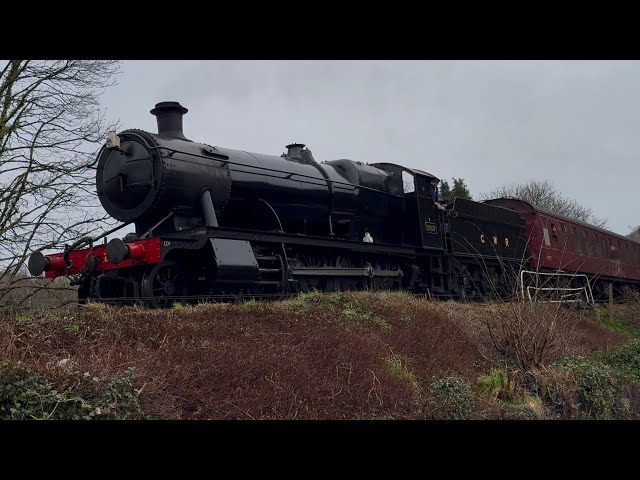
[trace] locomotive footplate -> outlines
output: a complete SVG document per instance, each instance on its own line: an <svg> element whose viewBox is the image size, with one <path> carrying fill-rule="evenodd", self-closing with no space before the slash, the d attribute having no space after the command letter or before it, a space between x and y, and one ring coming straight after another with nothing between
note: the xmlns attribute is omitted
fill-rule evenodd
<svg viewBox="0 0 640 480"><path fill-rule="evenodd" d="M369 243L350 240L330 239L323 237L306 236L272 232L267 233L238 229L209 227L211 228L200 228L178 233L163 236L163 256L169 249L178 248L200 249L208 238L213 239L244 240L254 244L254 242L306 246L311 246L320 248L347 249L351 251L378 253L387 253L412 257L432 251L442 251L442 248L421 249L380 243Z"/></svg>
<svg viewBox="0 0 640 480"><path fill-rule="evenodd" d="M371 266L363 268L337 268L327 267L323 268L307 267L295 267L290 269L290 273L294 276L312 276L363 277L367 277L371 278L376 277L400 277L404 274L402 270L376 270Z"/></svg>

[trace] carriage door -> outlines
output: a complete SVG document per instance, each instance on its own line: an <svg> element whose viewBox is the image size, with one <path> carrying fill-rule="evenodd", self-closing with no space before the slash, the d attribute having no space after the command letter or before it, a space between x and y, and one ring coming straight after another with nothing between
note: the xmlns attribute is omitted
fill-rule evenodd
<svg viewBox="0 0 640 480"><path fill-rule="evenodd" d="M432 179L431 177L420 175L416 175L416 187L422 244L426 248L443 248L443 242L442 238L443 232L443 216L441 212L435 208L429 191L429 185Z"/></svg>

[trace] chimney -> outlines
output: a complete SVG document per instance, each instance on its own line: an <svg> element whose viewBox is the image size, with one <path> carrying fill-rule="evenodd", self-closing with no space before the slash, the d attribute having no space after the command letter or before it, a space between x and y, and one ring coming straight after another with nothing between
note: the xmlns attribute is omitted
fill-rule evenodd
<svg viewBox="0 0 640 480"><path fill-rule="evenodd" d="M294 143L286 146L287 150L288 148L287 154L287 158L293 160L302 160L302 151L305 146L305 144L298 144Z"/></svg>
<svg viewBox="0 0 640 480"><path fill-rule="evenodd" d="M184 136L183 129L183 115L187 113L189 110L181 106L179 102L160 102L149 112L157 117L158 135L178 138L184 140L189 140Z"/></svg>

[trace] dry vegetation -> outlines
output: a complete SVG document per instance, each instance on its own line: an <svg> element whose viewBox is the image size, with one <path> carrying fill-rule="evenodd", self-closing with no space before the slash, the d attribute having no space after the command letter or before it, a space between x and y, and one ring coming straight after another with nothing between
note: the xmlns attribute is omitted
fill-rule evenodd
<svg viewBox="0 0 640 480"><path fill-rule="evenodd" d="M241 304L211 304L188 307L179 305L168 311L108 307L96 304L64 310L33 313L4 313L0 318L0 393L0 418L121 418L192 419L471 419L494 418L634 418L640 413L635 382L640 379L640 348L632 338L640 309L629 304L625 319L610 313L578 312L565 307L524 304L488 306L426 301L398 293L339 293L335 294L308 294L281 302L248 302Z"/></svg>

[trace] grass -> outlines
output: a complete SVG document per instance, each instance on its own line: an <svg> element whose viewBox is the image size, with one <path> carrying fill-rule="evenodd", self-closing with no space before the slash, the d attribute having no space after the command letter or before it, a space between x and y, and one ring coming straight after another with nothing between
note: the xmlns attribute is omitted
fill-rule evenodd
<svg viewBox="0 0 640 480"><path fill-rule="evenodd" d="M634 338L625 344L616 346L600 352L596 355L596 359L613 368L624 377L640 383L640 339Z"/></svg>
<svg viewBox="0 0 640 480"><path fill-rule="evenodd" d="M422 397L423 391L417 378L410 370L408 366L408 359L401 356L397 355L392 351L385 361L388 372L391 376L396 378L406 383L411 386L416 401L420 401Z"/></svg>
<svg viewBox="0 0 640 480"><path fill-rule="evenodd" d="M629 312L621 309L626 307L617 306L611 310L605 307L599 306L595 309L596 320L605 327L610 330L617 333L621 333L634 338L640 338L640 327L637 323L640 322L640 310L636 315L626 316Z"/></svg>
<svg viewBox="0 0 640 480"><path fill-rule="evenodd" d="M495 399L502 397L507 397L513 395L514 385L506 372L496 369L492 369L488 374L480 375L477 379L477 384L481 394L487 395Z"/></svg>
<svg viewBox="0 0 640 480"><path fill-rule="evenodd" d="M130 410L159 419L335 419L524 418L555 418L551 408L554 398L535 392L570 392L579 369L551 368L553 357L544 358L537 375L528 375L496 350L485 324L486 307L449 302L434 302L395 292L348 292L325 294L313 292L278 302L252 301L235 304L218 303L189 306L178 304L167 310L148 310L138 307L115 308L93 303L54 313L0 314L0 360L22 365L23 373L47 392L64 392L65 398L78 397L104 411L107 392L119 392L121 401L134 394L141 410ZM596 359L611 370L596 369L595 386L605 373L613 370L629 381L637 375L637 346L625 345L628 336L610 331L601 323L575 317L564 354ZM524 329L538 317L523 313L517 319ZM113 381L130 371L126 388L114 387ZM74 381L91 388L80 392L71 389ZM565 389L551 388L566 377ZM544 377L546 371L553 371L554 378ZM579 414L567 407L567 415ZM612 416L615 410L601 410ZM47 412L35 412L39 419ZM89 380L81 375L90 371Z"/></svg>

